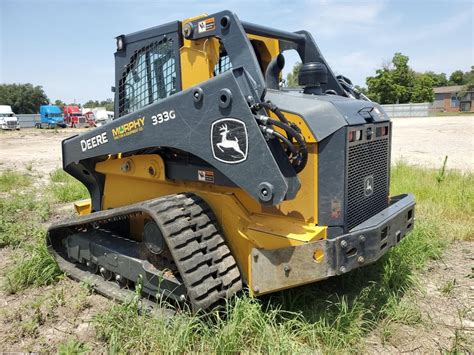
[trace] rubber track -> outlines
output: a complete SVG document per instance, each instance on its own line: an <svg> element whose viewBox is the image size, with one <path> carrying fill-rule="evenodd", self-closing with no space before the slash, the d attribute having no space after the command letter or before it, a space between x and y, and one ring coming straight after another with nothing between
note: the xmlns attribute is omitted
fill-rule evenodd
<svg viewBox="0 0 474 355"><path fill-rule="evenodd" d="M136 204L100 212L77 218L75 221L61 223L50 227L47 235L54 235L54 231L61 229L65 231L74 227L83 229L85 225L115 220L120 220L123 216L141 212L151 216L160 228L165 239L180 275L187 290L187 296L194 311L213 308L242 289L241 275L236 263L219 229L217 221L209 206L197 195L188 193L170 195ZM60 233L63 238L65 233Z"/></svg>

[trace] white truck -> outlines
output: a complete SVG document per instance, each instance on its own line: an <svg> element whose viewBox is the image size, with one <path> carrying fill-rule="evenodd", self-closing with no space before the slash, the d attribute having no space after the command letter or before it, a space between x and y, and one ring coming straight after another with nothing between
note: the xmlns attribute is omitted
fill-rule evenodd
<svg viewBox="0 0 474 355"><path fill-rule="evenodd" d="M99 108L95 108L91 111L94 113L96 126L98 127L112 121L114 117L113 114L115 114L111 111L107 111L105 108L101 107L97 107Z"/></svg>
<svg viewBox="0 0 474 355"><path fill-rule="evenodd" d="M10 105L0 105L0 129L4 129L4 130L8 129L13 130L15 129L18 130L20 129L20 125L18 119L13 112Z"/></svg>
<svg viewBox="0 0 474 355"><path fill-rule="evenodd" d="M113 120L114 116L114 112L112 111L108 111L103 107L97 107L92 109L90 108L83 108L82 110L82 114L86 117L86 121L90 124L88 125L92 127L94 126L98 127L103 125Z"/></svg>

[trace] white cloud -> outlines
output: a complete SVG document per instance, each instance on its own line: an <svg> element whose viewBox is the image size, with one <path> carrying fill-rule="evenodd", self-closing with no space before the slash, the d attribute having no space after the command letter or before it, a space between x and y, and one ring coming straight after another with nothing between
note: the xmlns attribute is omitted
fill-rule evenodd
<svg viewBox="0 0 474 355"><path fill-rule="evenodd" d="M303 12L304 16L302 22L305 28L316 31L319 36L331 37L348 33L368 33L383 22L381 14L385 7L386 1L358 2L345 2L330 0L311 0L305 3Z"/></svg>
<svg viewBox="0 0 474 355"><path fill-rule="evenodd" d="M469 26L472 31L473 19L473 12L468 11L463 13L458 13L446 18L441 21L434 21L430 23L421 25L417 28L412 27L408 28L404 27L402 23L395 27L385 29L380 32L377 37L377 40L382 41L389 41L392 43L406 44L419 43L430 40L432 46L436 45L436 39L440 36L444 36L455 33L456 34L466 36L466 40L470 37L470 41L468 45L472 45L472 39L473 33L468 30Z"/></svg>

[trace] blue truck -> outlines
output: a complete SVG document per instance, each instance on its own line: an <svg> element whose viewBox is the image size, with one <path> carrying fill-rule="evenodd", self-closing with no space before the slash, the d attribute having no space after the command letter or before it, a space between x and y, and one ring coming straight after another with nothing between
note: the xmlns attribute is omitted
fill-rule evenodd
<svg viewBox="0 0 474 355"><path fill-rule="evenodd" d="M40 111L41 121L35 124L36 128L53 128L60 127L65 128L66 126L63 115L62 111L59 106L51 105L40 105Z"/></svg>

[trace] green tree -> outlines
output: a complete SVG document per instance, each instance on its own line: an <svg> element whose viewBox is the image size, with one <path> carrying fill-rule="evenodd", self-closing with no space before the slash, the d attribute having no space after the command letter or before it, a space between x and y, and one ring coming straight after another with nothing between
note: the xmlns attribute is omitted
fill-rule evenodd
<svg viewBox="0 0 474 355"><path fill-rule="evenodd" d="M381 104L393 103L397 103L397 91L391 73L391 69L386 68L376 70L376 75L372 77L368 77L366 80L367 88L367 96L372 100L377 102Z"/></svg>
<svg viewBox="0 0 474 355"><path fill-rule="evenodd" d="M463 76L465 83L470 89L474 88L474 66L471 66L471 70L467 72L465 72Z"/></svg>
<svg viewBox="0 0 474 355"><path fill-rule="evenodd" d="M44 105L49 103L49 100L41 86L34 86L29 83L25 84L0 84L0 104L10 105L15 113L25 114L38 113L40 105Z"/></svg>
<svg viewBox="0 0 474 355"><path fill-rule="evenodd" d="M101 107L105 107L107 111L114 111L114 102L113 100L109 98L109 99L101 101L100 104Z"/></svg>
<svg viewBox="0 0 474 355"><path fill-rule="evenodd" d="M437 74L432 71L425 72L425 74L429 76L432 79L433 83L433 87L437 87L446 86L448 85L448 80L446 74L444 73Z"/></svg>
<svg viewBox="0 0 474 355"><path fill-rule="evenodd" d="M392 79L394 83L396 90L397 100L402 103L410 102L411 98L411 93L415 84L415 73L408 65L409 57L397 52L394 56L392 60L394 67L392 74Z"/></svg>
<svg viewBox="0 0 474 355"><path fill-rule="evenodd" d="M300 86L298 84L298 75L300 70L302 66L302 63L298 62L293 66L292 72L291 72L287 74L286 83L287 87L288 87L292 88Z"/></svg>
<svg viewBox="0 0 474 355"><path fill-rule="evenodd" d="M99 105L99 101L95 100L90 100L86 102L83 106L85 108L93 108L101 106Z"/></svg>
<svg viewBox="0 0 474 355"><path fill-rule="evenodd" d="M413 89L411 94L411 98L410 102L416 103L427 102L433 102L434 100L433 84L433 80L431 76L425 73L426 74L416 74L416 76Z"/></svg>
<svg viewBox="0 0 474 355"><path fill-rule="evenodd" d="M109 111L113 111L114 109L114 102L113 100L109 98L109 99L99 101L97 100L90 100L86 102L83 106L85 108L105 107L105 109Z"/></svg>
<svg viewBox="0 0 474 355"><path fill-rule="evenodd" d="M65 105L66 105L62 100L58 99L56 100L55 100L53 104L60 107L60 108L62 111Z"/></svg>
<svg viewBox="0 0 474 355"><path fill-rule="evenodd" d="M465 84L464 76L464 72L461 70L456 70L450 75L449 79L449 83L453 85L461 85Z"/></svg>
<svg viewBox="0 0 474 355"><path fill-rule="evenodd" d="M382 104L406 103L411 102L424 102L433 100L433 80L429 74L418 74L408 66L409 57L399 53L395 53L390 64L385 65L380 69L376 70L376 75L366 79L368 93L367 96L373 100Z"/></svg>

